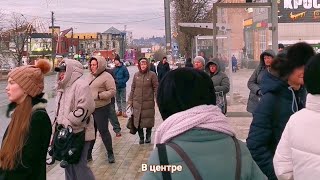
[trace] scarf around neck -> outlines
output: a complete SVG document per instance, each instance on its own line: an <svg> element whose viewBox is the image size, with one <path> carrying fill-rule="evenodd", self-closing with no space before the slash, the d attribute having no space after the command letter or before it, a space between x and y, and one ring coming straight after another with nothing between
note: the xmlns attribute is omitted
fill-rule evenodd
<svg viewBox="0 0 320 180"><path fill-rule="evenodd" d="M201 128L215 131L223 133L231 136L235 136L235 132L231 126L227 121L227 118L221 113L221 109L219 107L212 105L201 105L192 108L172 115L165 120L157 129L155 134L154 147L156 147L156 144L162 144L167 142L174 137L184 133L189 130L195 128Z"/></svg>

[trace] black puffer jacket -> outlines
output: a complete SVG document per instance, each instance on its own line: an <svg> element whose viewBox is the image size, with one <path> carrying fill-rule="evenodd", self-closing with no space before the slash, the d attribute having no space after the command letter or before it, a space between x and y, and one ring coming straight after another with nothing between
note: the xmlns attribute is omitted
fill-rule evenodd
<svg viewBox="0 0 320 180"><path fill-rule="evenodd" d="M276 148L280 140L283 131L291 115L305 107L306 97L306 92L304 88L302 88L298 91L294 91L288 84L277 77L268 72L267 72L262 80L261 89L263 95L253 115L253 120L251 124L249 134L247 140L247 145L253 158L261 169L270 180L276 180L276 178L273 166L273 159Z"/></svg>

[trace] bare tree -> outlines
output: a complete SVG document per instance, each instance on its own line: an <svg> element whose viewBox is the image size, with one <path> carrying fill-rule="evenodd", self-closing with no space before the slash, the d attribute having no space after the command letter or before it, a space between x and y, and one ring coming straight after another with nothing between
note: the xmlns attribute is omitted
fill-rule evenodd
<svg viewBox="0 0 320 180"><path fill-rule="evenodd" d="M0 13L0 66L1 68L3 63L4 65L7 61L7 57L6 59L7 52L6 52L2 50L6 49L4 42L4 35L5 19L5 15L1 10Z"/></svg>
<svg viewBox="0 0 320 180"><path fill-rule="evenodd" d="M22 65L22 60L23 56L27 53L26 51L26 47L31 34L34 30L31 24L29 24L26 18L23 15L14 13L8 17L9 18L5 20L5 24L7 25L4 29L2 33L1 39L2 43L2 54L4 54L8 53L15 59L15 63L18 67Z"/></svg>
<svg viewBox="0 0 320 180"><path fill-rule="evenodd" d="M189 35L181 32L178 27L178 23L190 23L209 22L213 22L209 18L212 13L211 9L212 7L213 0L172 0L174 9L174 15L173 13L175 31L178 32L177 40L179 44L180 52L185 55L189 56L191 52L191 41L192 37Z"/></svg>
<svg viewBox="0 0 320 180"><path fill-rule="evenodd" d="M156 61L161 61L163 57L167 56L166 55L165 50L162 48L161 48L155 52L153 56L153 57L155 60Z"/></svg>

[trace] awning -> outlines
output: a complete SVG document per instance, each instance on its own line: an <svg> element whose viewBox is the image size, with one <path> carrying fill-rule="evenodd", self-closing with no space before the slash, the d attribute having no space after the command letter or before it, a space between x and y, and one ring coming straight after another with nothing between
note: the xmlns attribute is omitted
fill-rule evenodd
<svg viewBox="0 0 320 180"><path fill-rule="evenodd" d="M209 36L207 35L213 35L213 24L211 23L178 23L179 29L182 32L188 34L192 36L203 35Z"/></svg>
<svg viewBox="0 0 320 180"><path fill-rule="evenodd" d="M320 40L279 40L279 43L281 43L285 45L290 45L300 42L305 42L309 44L319 44L320 42ZM272 42L267 43L270 45L272 45Z"/></svg>

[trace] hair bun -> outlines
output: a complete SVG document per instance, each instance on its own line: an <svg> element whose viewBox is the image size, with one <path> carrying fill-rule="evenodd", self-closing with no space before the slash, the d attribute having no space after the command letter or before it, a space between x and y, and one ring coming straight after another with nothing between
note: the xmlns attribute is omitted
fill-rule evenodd
<svg viewBox="0 0 320 180"><path fill-rule="evenodd" d="M51 68L51 66L48 60L43 59L39 59L41 60L38 60L35 66L35 67L40 68L43 74L45 74L49 72Z"/></svg>

